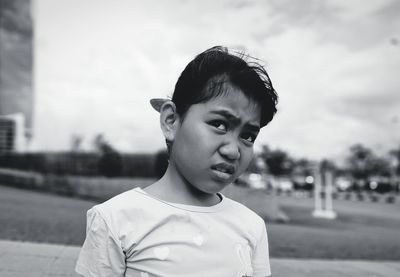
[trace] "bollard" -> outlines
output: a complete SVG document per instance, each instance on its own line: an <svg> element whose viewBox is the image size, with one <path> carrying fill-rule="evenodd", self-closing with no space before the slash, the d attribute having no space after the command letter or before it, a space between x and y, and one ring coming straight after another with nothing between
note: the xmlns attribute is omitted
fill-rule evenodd
<svg viewBox="0 0 400 277"><path fill-rule="evenodd" d="M318 218L335 219L337 216L336 212L333 209L332 192L333 194L333 176L332 172L328 171L325 172L325 184L326 185L322 186L322 179L321 172L317 166L314 171L315 181L314 185L315 207L312 213L313 216ZM324 194L324 198L321 198L322 187L324 188L323 192Z"/></svg>

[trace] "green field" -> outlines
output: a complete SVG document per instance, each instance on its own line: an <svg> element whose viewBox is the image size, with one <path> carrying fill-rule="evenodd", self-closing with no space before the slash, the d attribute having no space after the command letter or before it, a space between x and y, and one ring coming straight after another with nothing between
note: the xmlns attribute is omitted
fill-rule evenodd
<svg viewBox="0 0 400 277"><path fill-rule="evenodd" d="M281 207L291 219L290 223L286 225L269 224L271 255L277 257L293 257L316 258L345 259L400 260L400 204L375 203L354 201L336 200L334 203L338 216L335 220L320 219L312 217L313 199L298 199L286 197L280 197L279 202Z"/></svg>
<svg viewBox="0 0 400 277"><path fill-rule="evenodd" d="M271 257L347 259L400 260L400 204L372 203L339 200L335 202L339 217L333 221L313 218L311 214L313 207L312 199L300 199L288 197L273 197L265 194L266 201L277 201L282 209L292 220L286 224L280 224L267 221ZM82 244L85 234L85 212L96 202L58 196L44 193L22 190L0 186L0 239L56 243L76 245Z"/></svg>

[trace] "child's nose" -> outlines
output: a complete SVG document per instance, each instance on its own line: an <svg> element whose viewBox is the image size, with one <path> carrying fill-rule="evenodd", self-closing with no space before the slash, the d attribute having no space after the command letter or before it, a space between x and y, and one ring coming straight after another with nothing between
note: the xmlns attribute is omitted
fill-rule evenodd
<svg viewBox="0 0 400 277"><path fill-rule="evenodd" d="M233 140L226 141L219 149L220 154L227 159L232 161L240 158L240 150L238 144L238 142L232 139Z"/></svg>

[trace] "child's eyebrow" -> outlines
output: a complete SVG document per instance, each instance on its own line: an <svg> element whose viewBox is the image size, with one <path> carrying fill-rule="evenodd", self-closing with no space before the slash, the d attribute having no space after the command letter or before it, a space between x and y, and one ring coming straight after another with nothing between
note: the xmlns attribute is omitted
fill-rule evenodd
<svg viewBox="0 0 400 277"><path fill-rule="evenodd" d="M235 124L240 124L241 120L240 118L234 115L230 112L226 110L212 110L211 113L223 116L224 117ZM260 128L261 127L257 124L255 124L247 123L246 125L248 129L255 132L259 132Z"/></svg>
<svg viewBox="0 0 400 277"><path fill-rule="evenodd" d="M256 133L260 132L260 128L259 125L256 125L248 123L247 126L248 129L253 132L257 132Z"/></svg>

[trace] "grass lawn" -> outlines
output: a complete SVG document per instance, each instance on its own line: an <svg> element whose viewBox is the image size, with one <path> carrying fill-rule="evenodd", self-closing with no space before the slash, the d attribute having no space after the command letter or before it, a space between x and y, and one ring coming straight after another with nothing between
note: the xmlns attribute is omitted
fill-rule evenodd
<svg viewBox="0 0 400 277"><path fill-rule="evenodd" d="M43 242L67 244L77 245L82 243L85 237L86 211L95 204L94 202L70 198L49 194L0 186L0 239L20 240L24 241Z"/></svg>
<svg viewBox="0 0 400 277"><path fill-rule="evenodd" d="M330 220L312 217L313 199L299 199L279 196L277 200L282 210L291 218L290 223L284 225L271 223L268 224L271 256L278 257L328 258L333 259L362 259L385 260L400 260L400 204L375 203L354 201L336 200L334 203L338 216L336 220Z"/></svg>
<svg viewBox="0 0 400 277"><path fill-rule="evenodd" d="M338 213L338 219L332 221L313 218L311 214L313 206L312 199L299 199L287 197L274 197L265 195L267 201L278 201L282 209L292 220L286 224L279 224L271 222L267 222L270 246L270 253L272 257L317 258L350 259L400 260L400 204L372 203L345 201L335 201ZM95 202L58 196L54 195L0 186L0 239L4 239L79 245L84 241L85 232L86 210L93 206Z"/></svg>

